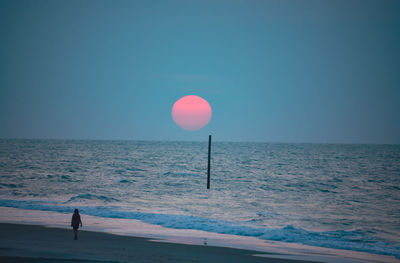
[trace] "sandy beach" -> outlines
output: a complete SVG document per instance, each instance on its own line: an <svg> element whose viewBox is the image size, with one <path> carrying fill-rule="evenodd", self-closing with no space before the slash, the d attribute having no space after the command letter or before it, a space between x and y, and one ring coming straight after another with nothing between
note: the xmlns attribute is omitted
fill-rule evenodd
<svg viewBox="0 0 400 263"><path fill-rule="evenodd" d="M105 233L86 231L79 231L79 239L75 241L71 230L30 225L6 224L0 223L0 262L136 262L239 262L304 262L306 261L274 259L273 258L253 256L258 253L250 250L245 250L217 247L176 244L152 241L149 239L136 237L115 235Z"/></svg>

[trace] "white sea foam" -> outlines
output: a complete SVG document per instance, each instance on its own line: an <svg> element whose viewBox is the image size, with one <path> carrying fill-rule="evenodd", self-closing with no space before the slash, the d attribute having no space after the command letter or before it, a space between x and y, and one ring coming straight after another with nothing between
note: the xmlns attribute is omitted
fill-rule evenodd
<svg viewBox="0 0 400 263"><path fill-rule="evenodd" d="M82 214L106 218L132 219L169 228L199 230L224 234L255 237L266 240L299 243L308 245L325 247L330 248L354 250L395 256L400 258L400 246L366 234L362 230L318 232L308 231L304 229L296 228L291 225L278 229L273 229L249 226L238 223L194 217L195 216L163 214L123 211L114 207L98 206L78 206L78 208ZM0 200L0 207L9 207L22 209L70 213L76 206L71 206L48 204L40 201L12 200Z"/></svg>

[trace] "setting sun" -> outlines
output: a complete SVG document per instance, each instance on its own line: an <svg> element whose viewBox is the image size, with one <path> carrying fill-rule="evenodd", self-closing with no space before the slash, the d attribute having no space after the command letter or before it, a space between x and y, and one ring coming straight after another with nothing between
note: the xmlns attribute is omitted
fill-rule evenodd
<svg viewBox="0 0 400 263"><path fill-rule="evenodd" d="M200 129L208 124L210 120L212 115L212 111L209 103L201 97L193 95L183 97L175 102L172 109L172 117L176 124L182 128L186 130L193 131Z"/></svg>

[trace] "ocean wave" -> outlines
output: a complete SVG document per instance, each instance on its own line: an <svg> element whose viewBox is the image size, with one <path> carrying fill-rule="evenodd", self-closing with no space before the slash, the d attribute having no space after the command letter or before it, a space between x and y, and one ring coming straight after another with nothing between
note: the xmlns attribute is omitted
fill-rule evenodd
<svg viewBox="0 0 400 263"><path fill-rule="evenodd" d="M122 179L118 181L121 183L131 183L136 181L133 180Z"/></svg>
<svg viewBox="0 0 400 263"><path fill-rule="evenodd" d="M119 201L119 200L101 195L98 195L86 193L87 194L81 194L70 198L67 202L74 202L88 200L99 200L107 202Z"/></svg>
<svg viewBox="0 0 400 263"><path fill-rule="evenodd" d="M166 171L168 172L164 172L163 175L170 176L184 177L191 176L199 176L199 174L191 173L178 172L174 172Z"/></svg>
<svg viewBox="0 0 400 263"><path fill-rule="evenodd" d="M16 188L21 188L25 186L21 183L17 184L12 183L10 184L4 183L0 183L0 189L1 187Z"/></svg>
<svg viewBox="0 0 400 263"><path fill-rule="evenodd" d="M148 213L132 211L123 211L114 207L100 206L88 206L74 207L70 206L49 204L42 201L8 200L0 200L0 206L24 209L70 213L75 208L79 208L80 212L88 215L109 218L118 218L139 220L148 223L176 229L191 229L226 234L255 237L266 240L296 243L329 248L353 250L393 256L400 258L400 245L393 243L371 235L361 230L356 230L350 231L342 230L321 232L311 231L289 225L283 228L272 229L263 227L259 227L220 220L210 219L184 215L179 215ZM78 198L100 198L89 194L85 194Z"/></svg>

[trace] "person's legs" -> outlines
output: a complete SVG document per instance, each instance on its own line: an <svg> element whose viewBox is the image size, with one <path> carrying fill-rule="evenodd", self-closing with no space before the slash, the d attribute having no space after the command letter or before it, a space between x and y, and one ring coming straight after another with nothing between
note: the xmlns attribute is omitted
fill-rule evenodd
<svg viewBox="0 0 400 263"><path fill-rule="evenodd" d="M73 227L75 228L73 228L74 236L75 241L77 238L77 236L78 228Z"/></svg>

